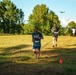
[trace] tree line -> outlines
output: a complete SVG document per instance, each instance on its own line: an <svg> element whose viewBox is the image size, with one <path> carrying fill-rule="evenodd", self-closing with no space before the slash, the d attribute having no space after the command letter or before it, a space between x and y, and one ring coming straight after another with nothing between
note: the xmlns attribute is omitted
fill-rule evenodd
<svg viewBox="0 0 76 75"><path fill-rule="evenodd" d="M38 26L40 31L45 35L51 35L52 33L51 34L51 29L54 23L56 23L59 28L60 28L60 33L58 34L63 35L71 35L71 28L76 28L76 23L73 21L72 21L69 23L68 24L66 27L62 27L62 25L60 25L60 21L58 16L56 15L54 11L50 10L45 4L36 5L32 11L33 12L29 15L28 22L26 25L24 22L24 17L25 15L26 17L26 13L24 16L24 12L23 13L22 9L17 8L17 6L12 2L10 1L12 0L4 0L0 2L0 33L16 34L31 34L33 31L35 26Z"/></svg>
<svg viewBox="0 0 76 75"><path fill-rule="evenodd" d="M24 24L24 11L23 13L22 9L18 9L14 3L9 0L4 0L0 2L0 32L4 33L8 33L12 34L19 33L17 34L21 33L23 22Z"/></svg>

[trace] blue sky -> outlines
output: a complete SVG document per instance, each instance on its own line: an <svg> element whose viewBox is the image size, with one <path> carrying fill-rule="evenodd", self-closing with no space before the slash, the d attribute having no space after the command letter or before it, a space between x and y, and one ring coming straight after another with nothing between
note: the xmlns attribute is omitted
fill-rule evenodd
<svg viewBox="0 0 76 75"><path fill-rule="evenodd" d="M76 22L76 8L75 10L76 6L76 0L11 0L17 7L22 9L25 15L24 19L26 20L24 21L28 20L28 16L32 13L33 8L38 4L46 4L47 7L49 7L49 9L53 11L58 15L59 19L61 22L62 26L64 26L65 27L68 22L72 21L72 20ZM60 11L65 11L65 13L60 13Z"/></svg>

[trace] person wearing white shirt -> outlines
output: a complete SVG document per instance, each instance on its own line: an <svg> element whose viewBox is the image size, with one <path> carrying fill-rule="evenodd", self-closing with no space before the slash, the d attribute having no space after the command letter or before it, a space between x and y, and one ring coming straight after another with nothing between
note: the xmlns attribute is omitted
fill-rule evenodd
<svg viewBox="0 0 76 75"><path fill-rule="evenodd" d="M73 28L72 31L73 36L75 36L75 32L76 32L75 28Z"/></svg>

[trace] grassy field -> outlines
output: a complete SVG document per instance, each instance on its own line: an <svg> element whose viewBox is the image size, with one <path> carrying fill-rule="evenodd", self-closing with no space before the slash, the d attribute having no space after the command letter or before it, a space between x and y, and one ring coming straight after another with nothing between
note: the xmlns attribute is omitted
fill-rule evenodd
<svg viewBox="0 0 76 75"><path fill-rule="evenodd" d="M58 46L56 48L52 48L52 37L50 36L44 36L44 39L42 41L41 56L40 59L35 59L35 56L32 51L32 45L31 36L29 35L7 35L1 36L0 34L0 75L76 75L76 37L68 36L59 36L58 41ZM61 64L59 63L60 57L63 61L63 63Z"/></svg>

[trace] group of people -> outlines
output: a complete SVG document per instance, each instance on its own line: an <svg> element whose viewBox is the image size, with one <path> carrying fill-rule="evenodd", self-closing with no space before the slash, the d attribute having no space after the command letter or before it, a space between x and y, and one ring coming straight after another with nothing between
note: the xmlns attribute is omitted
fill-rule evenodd
<svg viewBox="0 0 76 75"><path fill-rule="evenodd" d="M41 43L41 39L43 39L43 37L42 33L38 31L38 27L35 27L33 34L32 32L32 37L33 47L33 51L35 54L37 59L38 57L39 59L40 55ZM54 25L51 30L52 32L52 37L53 35L52 41L53 47L57 46L57 40L59 31L60 31L55 22Z"/></svg>

